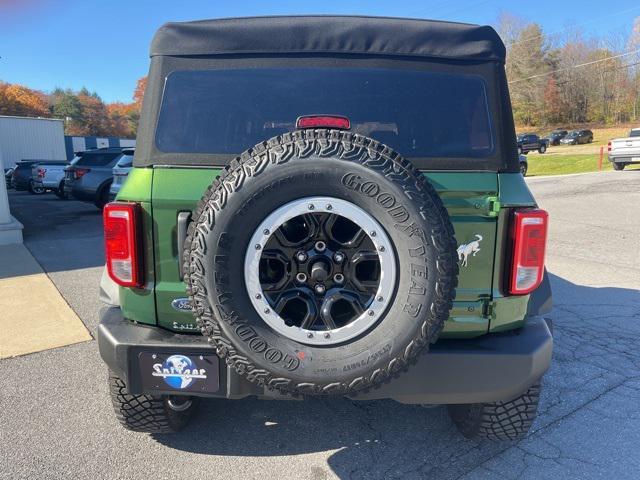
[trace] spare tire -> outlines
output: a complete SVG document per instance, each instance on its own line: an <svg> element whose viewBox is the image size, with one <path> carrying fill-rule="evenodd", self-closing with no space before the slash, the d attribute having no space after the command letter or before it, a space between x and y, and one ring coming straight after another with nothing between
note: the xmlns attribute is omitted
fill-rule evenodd
<svg viewBox="0 0 640 480"><path fill-rule="evenodd" d="M437 339L452 306L458 274L456 243L448 214L433 186L407 161L389 147L367 137L343 131L318 129L297 131L273 138L248 150L230 163L204 194L194 213L184 251L185 280L199 329L216 346L218 355L245 378L284 393L352 395L359 391L375 387L404 371L426 347Z"/></svg>

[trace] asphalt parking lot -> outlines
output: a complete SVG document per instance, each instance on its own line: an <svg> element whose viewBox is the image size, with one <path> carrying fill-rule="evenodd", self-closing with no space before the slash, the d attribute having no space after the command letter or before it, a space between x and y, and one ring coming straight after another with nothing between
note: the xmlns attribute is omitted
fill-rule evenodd
<svg viewBox="0 0 640 480"><path fill-rule="evenodd" d="M539 417L528 438L517 444L466 440L456 432L444 409L407 406L388 401L358 402L341 399L300 402L254 400L205 402L193 424L181 434L152 436L127 432L115 422L107 392L106 371L93 341L0 361L0 478L14 479L31 478L227 478L364 479L387 478L478 479L483 478L542 479L640 478L640 262L640 171L624 171L527 180L535 196L551 216L548 266L554 292L555 353L553 367L545 378ZM51 194L39 197L10 191L11 212L25 225L25 244L94 336L98 320L98 285L103 263L100 213L92 205L59 200Z"/></svg>

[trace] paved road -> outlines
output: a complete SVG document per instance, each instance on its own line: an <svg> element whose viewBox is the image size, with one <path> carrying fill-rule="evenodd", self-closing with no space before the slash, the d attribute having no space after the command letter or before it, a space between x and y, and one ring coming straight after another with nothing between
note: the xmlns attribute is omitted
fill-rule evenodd
<svg viewBox="0 0 640 480"><path fill-rule="evenodd" d="M482 479L486 478L541 479L640 478L640 409L640 242L640 170L529 180L529 184L542 206L550 211L552 217L549 262L556 305L554 312L556 343L554 365L546 377L540 415L530 436L518 444L464 440L453 428L443 408L426 409L384 401L361 403L344 400L297 402L248 400L206 402L194 425L181 435L157 437L127 432L115 423L108 400L105 369L99 358L95 341L0 362L0 478L235 478L366 479L385 478ZM97 285L100 274L101 255L100 216L93 206L11 193L12 212L26 224L25 242L93 334L97 323Z"/></svg>

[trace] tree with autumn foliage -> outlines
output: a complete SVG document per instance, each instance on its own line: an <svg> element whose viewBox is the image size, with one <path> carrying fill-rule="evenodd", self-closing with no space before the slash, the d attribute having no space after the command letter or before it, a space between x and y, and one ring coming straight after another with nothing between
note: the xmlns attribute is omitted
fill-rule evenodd
<svg viewBox="0 0 640 480"><path fill-rule="evenodd" d="M135 103L128 104L119 102L115 102L106 105L108 115L112 123L112 131L114 136L125 137L135 137L139 119L139 111Z"/></svg>
<svg viewBox="0 0 640 480"><path fill-rule="evenodd" d="M554 77L549 77L547 80L544 91L544 121L548 124L555 124L561 121L562 106L561 103L560 92L556 81Z"/></svg>
<svg viewBox="0 0 640 480"><path fill-rule="evenodd" d="M46 97L43 93L20 85L4 83L0 82L0 115L15 116L40 117L50 117L51 115Z"/></svg>
<svg viewBox="0 0 640 480"><path fill-rule="evenodd" d="M137 83L136 87L134 91L133 98L134 102L140 112L142 107L142 103L147 84L147 78L146 76L139 79Z"/></svg>
<svg viewBox="0 0 640 480"><path fill-rule="evenodd" d="M133 94L131 103L117 102L105 104L97 93L84 88L79 91L68 89L57 88L48 94L19 85L0 82L0 115L36 117L53 117L63 119L65 126L65 134L81 136L109 136L133 138L136 134L140 116L140 111L146 85L146 76L138 80Z"/></svg>

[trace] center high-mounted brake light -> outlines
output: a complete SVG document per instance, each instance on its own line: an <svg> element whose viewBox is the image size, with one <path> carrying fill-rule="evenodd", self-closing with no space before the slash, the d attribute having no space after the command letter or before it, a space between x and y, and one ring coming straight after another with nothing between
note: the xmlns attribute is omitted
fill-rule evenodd
<svg viewBox="0 0 640 480"><path fill-rule="evenodd" d="M530 293L538 287L542 281L544 273L544 264L548 224L548 214L545 210L533 209L518 210L513 214L512 235L513 244L512 249L512 263L510 275L509 293L517 295L522 295Z"/></svg>
<svg viewBox="0 0 640 480"><path fill-rule="evenodd" d="M142 259L139 252L139 205L134 203L116 203L108 203L104 209L104 230L107 271L110 277L120 286L141 288L144 284L142 270Z"/></svg>
<svg viewBox="0 0 640 480"><path fill-rule="evenodd" d="M298 117L296 124L296 129L321 128L333 128L346 130L350 129L350 121L347 117L336 115L310 115Z"/></svg>

